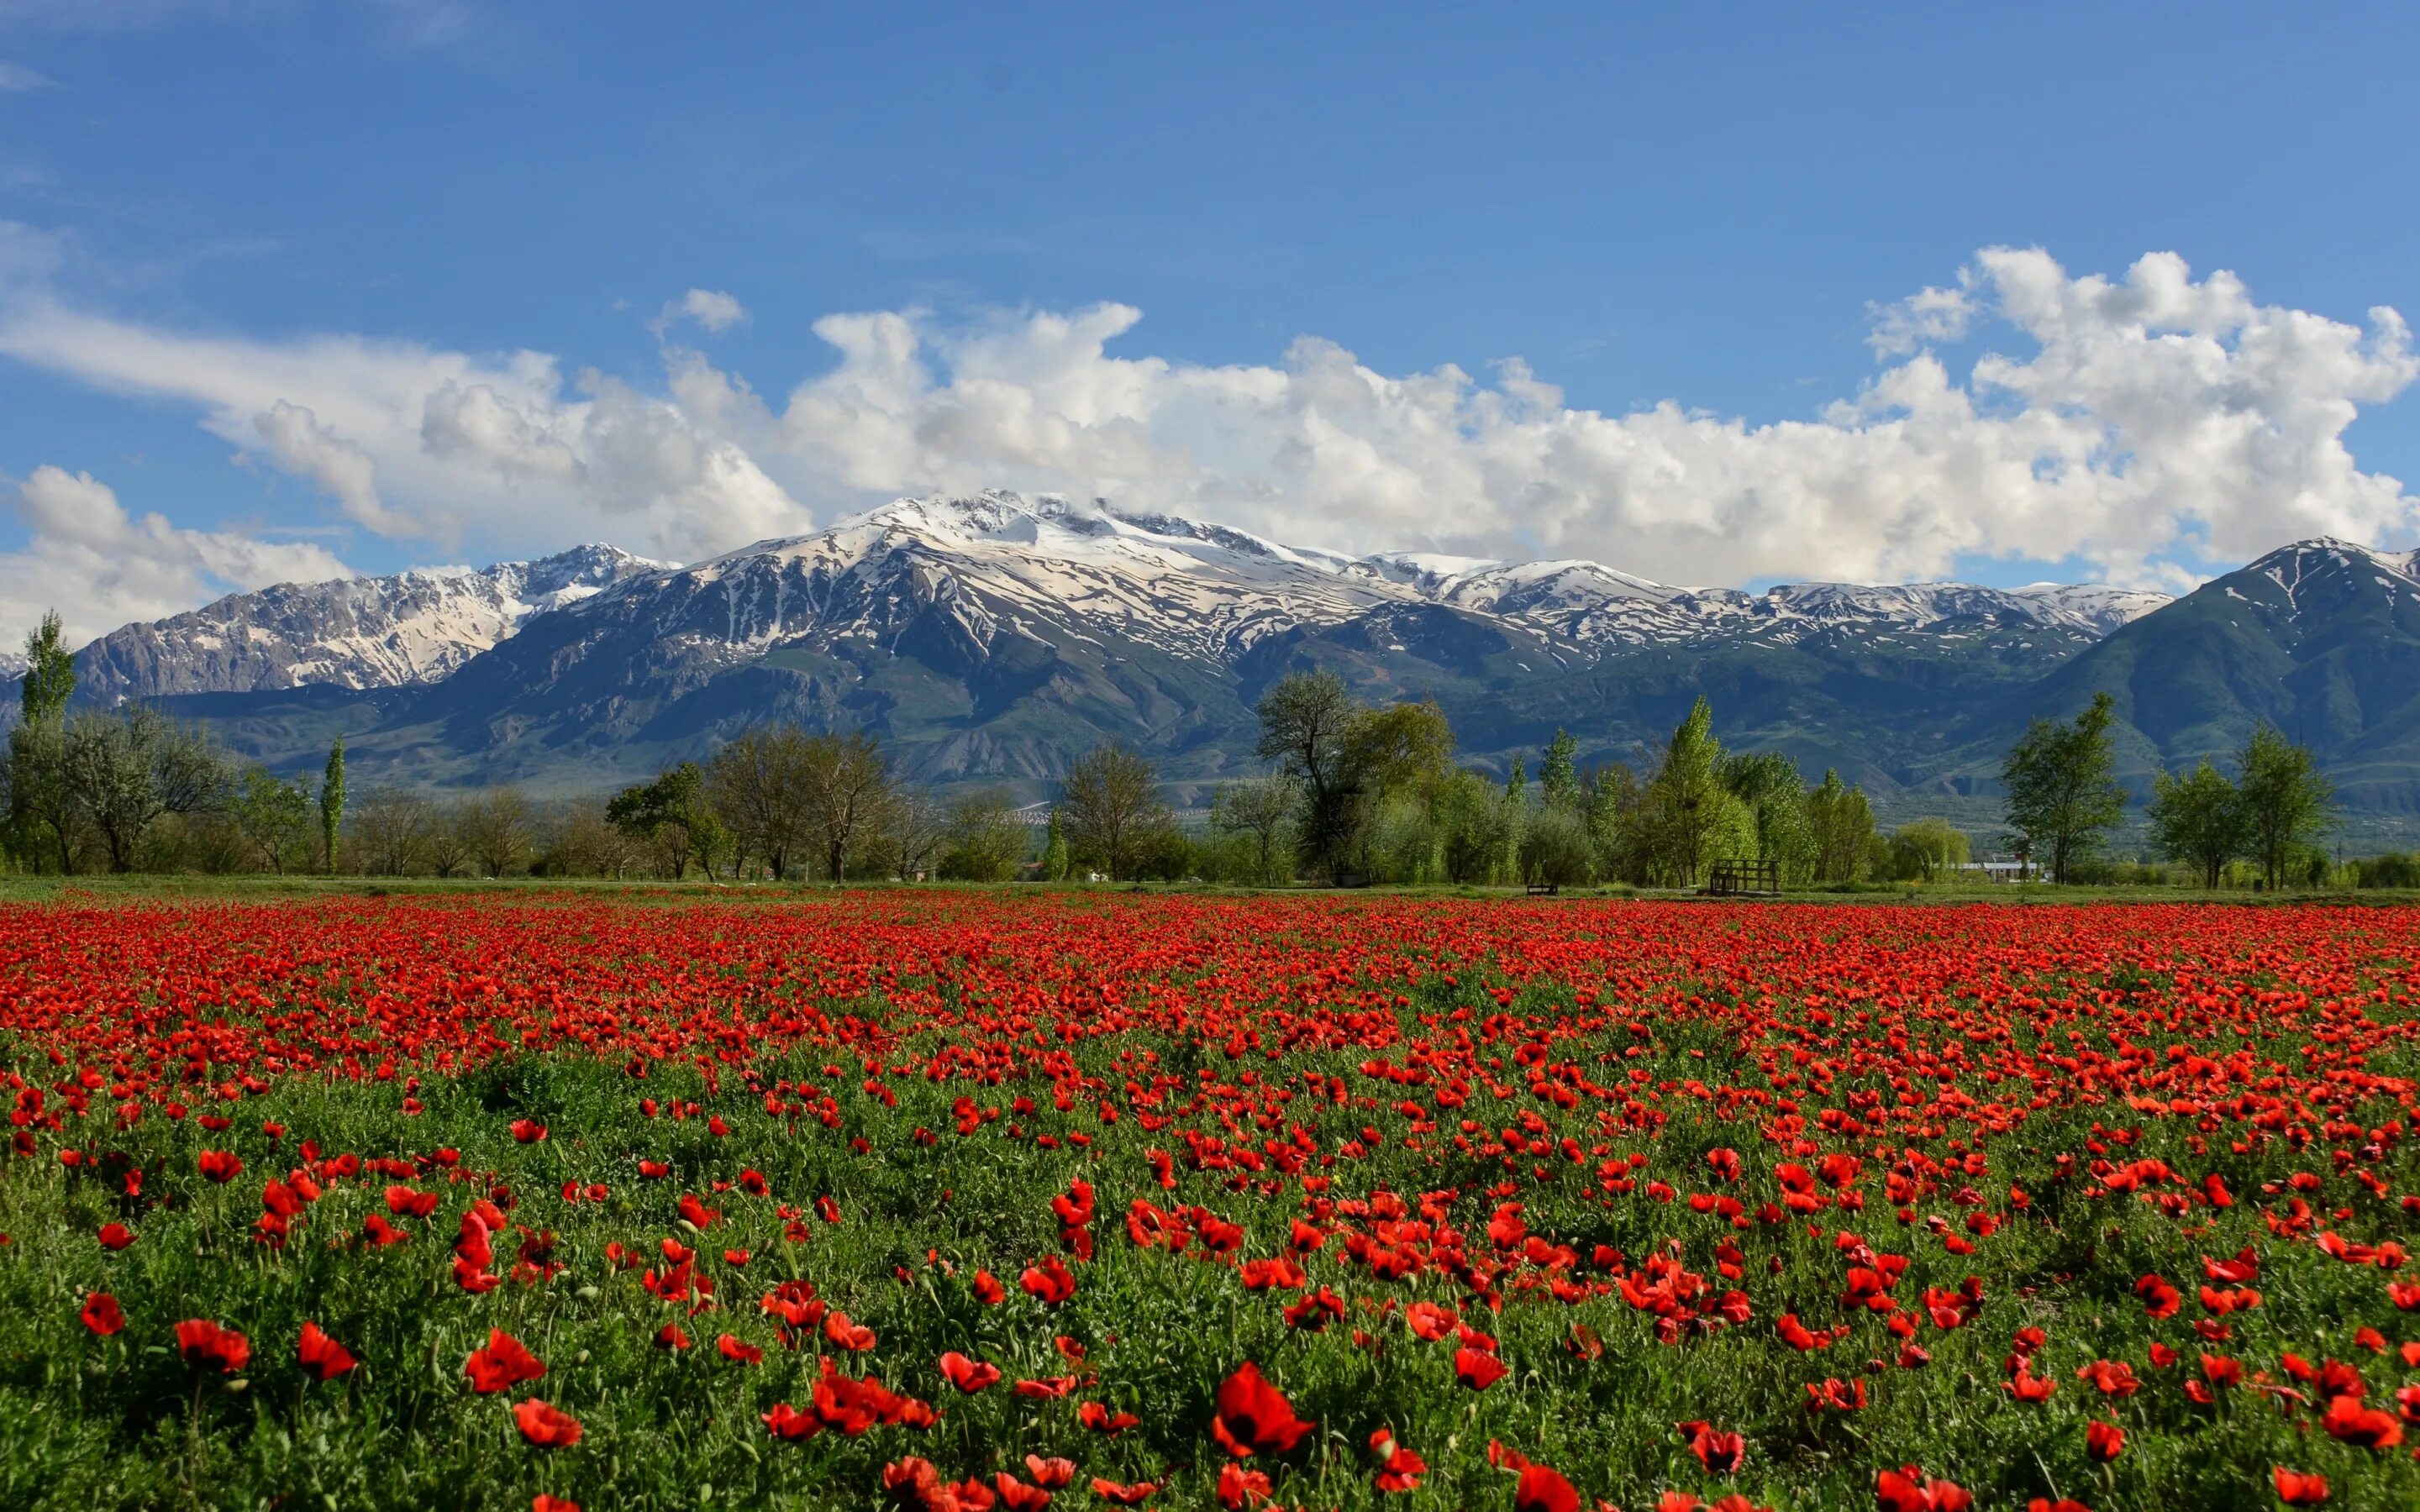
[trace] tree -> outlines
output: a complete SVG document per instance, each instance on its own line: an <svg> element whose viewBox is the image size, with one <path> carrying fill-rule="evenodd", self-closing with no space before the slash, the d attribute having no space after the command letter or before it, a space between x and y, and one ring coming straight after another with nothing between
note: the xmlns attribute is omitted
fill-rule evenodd
<svg viewBox="0 0 2420 1512"><path fill-rule="evenodd" d="M1228 783L1216 792L1211 807L1210 824L1219 833L1249 836L1253 855L1252 880L1262 886L1271 886L1291 875L1291 841L1298 794L1291 773L1280 769L1263 777Z"/></svg>
<svg viewBox="0 0 2420 1512"><path fill-rule="evenodd" d="M2271 891L2280 887L2300 852L2316 843L2335 824L2335 790L2305 746L2288 742L2281 733L2264 721L2257 724L2240 759L2239 789L2246 841Z"/></svg>
<svg viewBox="0 0 2420 1512"><path fill-rule="evenodd" d="M62 621L54 610L46 611L38 628L27 636L23 648L27 664L21 686L21 716L25 722L63 719L76 682L72 656L65 646Z"/></svg>
<svg viewBox="0 0 2420 1512"><path fill-rule="evenodd" d="M85 713L68 721L65 748L65 775L80 808L101 840L113 872L132 871L136 850L149 827L166 813L193 814L209 811L218 804L226 786L225 764L200 733L178 726L147 706L132 703L115 714Z"/></svg>
<svg viewBox="0 0 2420 1512"><path fill-rule="evenodd" d="M21 718L10 733L8 819L19 847L46 851L55 858L62 873L73 872L80 804L66 769L65 710L76 682L72 657L65 646L63 627L57 612L50 610L23 643L27 664L21 685Z"/></svg>
<svg viewBox="0 0 2420 1512"><path fill-rule="evenodd" d="M1746 807L1753 818L1755 857L1776 862L1783 881L1793 884L1810 880L1816 866L1816 844L1807 808L1807 791L1794 763L1782 752L1728 754L1720 766L1723 785Z"/></svg>
<svg viewBox="0 0 2420 1512"><path fill-rule="evenodd" d="M312 795L303 785L277 779L265 767L256 764L247 766L237 780L228 808L229 818L260 860L273 872L283 874L288 858L303 846L311 822Z"/></svg>
<svg viewBox="0 0 2420 1512"><path fill-rule="evenodd" d="M470 856L489 878L502 878L527 862L534 841L533 815L528 802L516 787L504 786L485 789L464 799L457 812L455 828Z"/></svg>
<svg viewBox="0 0 2420 1512"><path fill-rule="evenodd" d="M2238 789L2205 758L2191 774L2160 773L2155 779L2153 798L2147 811L2154 846L2169 859L2193 864L2206 888L2216 889L2226 863L2243 851L2247 833L2245 807Z"/></svg>
<svg viewBox="0 0 2420 1512"><path fill-rule="evenodd" d="M403 876L415 872L425 864L427 843L437 818L434 804L422 794L390 784L374 787L365 794L347 828L365 870L380 875Z"/></svg>
<svg viewBox="0 0 2420 1512"><path fill-rule="evenodd" d="M1052 882L1064 882L1068 876L1071 869L1070 854L1064 827L1058 810L1054 806L1049 817L1041 867L1044 879Z"/></svg>
<svg viewBox="0 0 2420 1512"><path fill-rule="evenodd" d="M2037 718L2003 764L2007 825L2030 858L2047 855L2051 881L2064 885L2077 863L2089 857L2123 816L2124 791L2114 779L2114 752L2109 732L2114 719L2114 699L2106 691L2096 693L2089 707L2067 724Z"/></svg>
<svg viewBox="0 0 2420 1512"><path fill-rule="evenodd" d="M933 868L933 858L949 839L952 816L926 793L917 789L905 789L895 794L886 817L884 843L887 856L901 881L913 881Z"/></svg>
<svg viewBox="0 0 2420 1512"><path fill-rule="evenodd" d="M319 797L320 819L324 852L329 874L335 874L339 869L339 844L346 802L344 742L340 733L333 744L324 773Z"/></svg>
<svg viewBox="0 0 2420 1512"><path fill-rule="evenodd" d="M808 737L795 724L748 731L720 748L706 765L704 791L708 803L732 831L740 851L765 859L777 882L786 879L793 853L813 838L807 815L804 749Z"/></svg>
<svg viewBox="0 0 2420 1512"><path fill-rule="evenodd" d="M1004 787L988 787L954 799L948 812L946 823L947 841L940 866L943 876L955 880L996 883L1012 879L1029 845L1027 827L1017 817L1013 797Z"/></svg>
<svg viewBox="0 0 2420 1512"><path fill-rule="evenodd" d="M1892 836L1888 848L1892 875L1900 880L1936 881L1947 872L1967 863L1971 853L1967 837L1939 817L1926 817L1902 825Z"/></svg>
<svg viewBox="0 0 2420 1512"><path fill-rule="evenodd" d="M664 770L651 782L625 787L607 804L606 818L628 835L653 844L675 880L681 879L690 859L695 858L712 880L716 859L731 847L731 832L706 799L705 776L695 763L684 763Z"/></svg>
<svg viewBox="0 0 2420 1512"><path fill-rule="evenodd" d="M1875 833L1870 806L1860 787L1842 784L1835 769L1827 769L1823 782L1807 793L1806 806L1815 848L1814 875L1818 881L1836 883L1854 882L1867 863Z"/></svg>
<svg viewBox="0 0 2420 1512"><path fill-rule="evenodd" d="M1724 749L1712 732L1711 704L1700 695L1671 736L1659 767L1647 785L1642 815L1649 829L1649 848L1658 872L1681 887L1695 887L1701 871L1721 854L1735 854L1754 843L1754 817L1721 780Z"/></svg>
<svg viewBox="0 0 2420 1512"><path fill-rule="evenodd" d="M1575 804L1549 805L1528 817L1519 843L1519 857L1522 879L1529 885L1560 887L1585 882L1590 858L1590 849L1585 819Z"/></svg>
<svg viewBox="0 0 2420 1512"><path fill-rule="evenodd" d="M1575 764L1576 741L1560 727L1546 748L1541 772L1543 799L1549 808L1575 806L1582 798Z"/></svg>
<svg viewBox="0 0 2420 1512"><path fill-rule="evenodd" d="M860 732L845 734L825 733L807 737L801 772L807 827L822 849L828 880L837 884L844 876L845 862L867 837L880 833L892 790L888 762L872 735Z"/></svg>
<svg viewBox="0 0 2420 1512"><path fill-rule="evenodd" d="M1361 712L1339 676L1325 670L1291 674L1273 686L1256 705L1262 732L1257 749L1260 759L1281 762L1301 788L1304 803L1298 838L1331 881L1342 873L1351 835L1355 795L1348 740Z"/></svg>
<svg viewBox="0 0 2420 1512"><path fill-rule="evenodd" d="M1126 880L1160 833L1172 827L1169 809L1157 795L1157 774L1149 761L1122 743L1105 742L1071 765L1063 779L1063 796L1058 810L1063 818L1071 852L1078 858L1102 865L1112 881Z"/></svg>

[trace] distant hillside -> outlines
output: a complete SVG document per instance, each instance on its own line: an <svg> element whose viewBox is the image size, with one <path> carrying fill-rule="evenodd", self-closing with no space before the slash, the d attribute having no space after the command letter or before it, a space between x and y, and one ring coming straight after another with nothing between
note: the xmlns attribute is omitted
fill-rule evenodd
<svg viewBox="0 0 2420 1512"><path fill-rule="evenodd" d="M107 637L81 655L87 697L146 696L213 725L232 747L291 771L312 770L332 736L345 732L361 779L440 785L507 780L566 792L624 782L768 718L866 728L882 736L912 776L939 783L999 779L1038 796L1073 757L1102 738L1128 739L1154 754L1182 797L1252 766L1254 701L1289 670L1332 666L1371 697L1435 697L1473 760L1500 771L1568 727L1588 761L1644 760L1699 691L1712 697L1727 742L1788 751L1811 777L1829 765L1868 787L1887 817L1938 810L1980 830L1993 823L1998 758L2033 715L2071 713L2102 686L2120 697L2127 779L2144 792L2157 764L2234 750L2258 717L2314 745L2371 831L2420 825L2420 596L2414 559L2323 540L2288 547L2180 600L2095 587L1789 584L1760 593L1669 587L1592 563L1497 563L1401 553L1351 559L1187 520L1058 499L902 499L807 537L763 543L689 567L666 567L598 547L483 573L274 589Z"/></svg>

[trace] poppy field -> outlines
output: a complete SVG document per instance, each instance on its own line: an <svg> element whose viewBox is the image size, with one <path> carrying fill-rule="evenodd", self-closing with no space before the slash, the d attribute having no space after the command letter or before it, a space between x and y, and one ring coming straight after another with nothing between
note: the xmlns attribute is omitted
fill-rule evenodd
<svg viewBox="0 0 2420 1512"><path fill-rule="evenodd" d="M2413 1507L2420 1493L2420 1180L2409 1145L2420 1064L2420 909L2336 907L1772 905L885 890L799 899L360 898L256 903L76 903L0 907L0 1057L12 1124L0 1168L0 1506L568 1507L781 1506L1589 1509Z"/></svg>

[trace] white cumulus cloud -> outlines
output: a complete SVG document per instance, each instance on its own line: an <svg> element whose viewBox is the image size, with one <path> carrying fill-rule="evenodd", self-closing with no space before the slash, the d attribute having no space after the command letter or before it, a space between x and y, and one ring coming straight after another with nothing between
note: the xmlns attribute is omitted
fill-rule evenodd
<svg viewBox="0 0 2420 1512"><path fill-rule="evenodd" d="M696 558L908 492L995 486L1090 495L1228 522L1292 542L1357 550L1417 548L1482 557L1584 556L1669 581L1730 584L1759 578L1898 580L1943 576L1969 557L2085 562L2110 580L2174 586L2192 560L2236 561L2321 532L2387 544L2412 537L2420 506L2397 479L2360 469L2344 439L2362 408L2392 401L2420 376L2402 318L2381 307L2359 324L2256 301L2240 279L2154 253L2116 276L2071 273L2041 250L1992 248L1943 284L1871 312L1872 378L1805 417L1760 422L1711 414L1675 400L1622 414L1576 407L1524 362L1381 374L1335 343L1303 335L1269 363L1211 365L1127 354L1142 312L1118 302L948 322L916 310L831 314L812 328L830 353L813 375L770 396L693 349L667 345L662 386L636 387L535 351L473 354L340 334L268 342L193 335L113 317L65 302L39 271L0 291L0 352L105 389L180 399L236 447L314 483L348 517L383 532L520 551L600 535L660 555ZM694 289L665 311L712 330L745 317L730 296Z"/></svg>
<svg viewBox="0 0 2420 1512"><path fill-rule="evenodd" d="M0 506L30 537L20 549L0 553L0 648L13 652L48 609L59 611L70 641L78 644L127 623L174 614L229 592L260 588L281 581L317 581L351 576L344 563L316 545L264 542L240 533L177 528L157 513L131 516L109 486L85 474L45 464L0 494Z"/></svg>
<svg viewBox="0 0 2420 1512"><path fill-rule="evenodd" d="M720 334L737 326L747 318L747 312L738 300L728 293L692 287L679 300L668 302L655 325L659 332L666 330L680 319L693 320L710 333Z"/></svg>

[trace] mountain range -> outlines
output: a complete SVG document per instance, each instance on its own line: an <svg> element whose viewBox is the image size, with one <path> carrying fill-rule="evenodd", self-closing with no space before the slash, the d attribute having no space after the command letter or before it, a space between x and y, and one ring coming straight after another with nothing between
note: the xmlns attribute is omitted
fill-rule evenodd
<svg viewBox="0 0 2420 1512"><path fill-rule="evenodd" d="M1643 760L1702 691L1730 744L1786 750L1812 776L1829 766L1866 785L1885 816L1934 812L1989 826L2000 756L2031 717L2070 715L2101 687L2118 696L2121 777L2142 792L2158 767L2233 751L2259 717L2311 744L2342 790L2353 829L2371 839L2420 828L2420 555L2322 539L2288 546L2179 598L2105 587L1792 584L1757 591L1670 587L1590 562L1497 563L1405 553L1357 557L1283 545L1220 526L1066 498L990 492L969 498L905 498L815 532L674 567L599 545L494 568L277 586L102 637L78 653L79 698L104 704L138 698L209 723L228 745L280 770L310 771L341 731L360 781L438 786L511 779L545 791L588 791L632 780L768 718L874 730L910 775L938 783L999 779L1037 796L1068 761L1104 737L1128 740L1152 754L1181 796L1255 767L1253 703L1269 684L1295 669L1332 667L1370 698L1435 697L1470 759L1500 771L1569 728L1587 760Z"/></svg>

